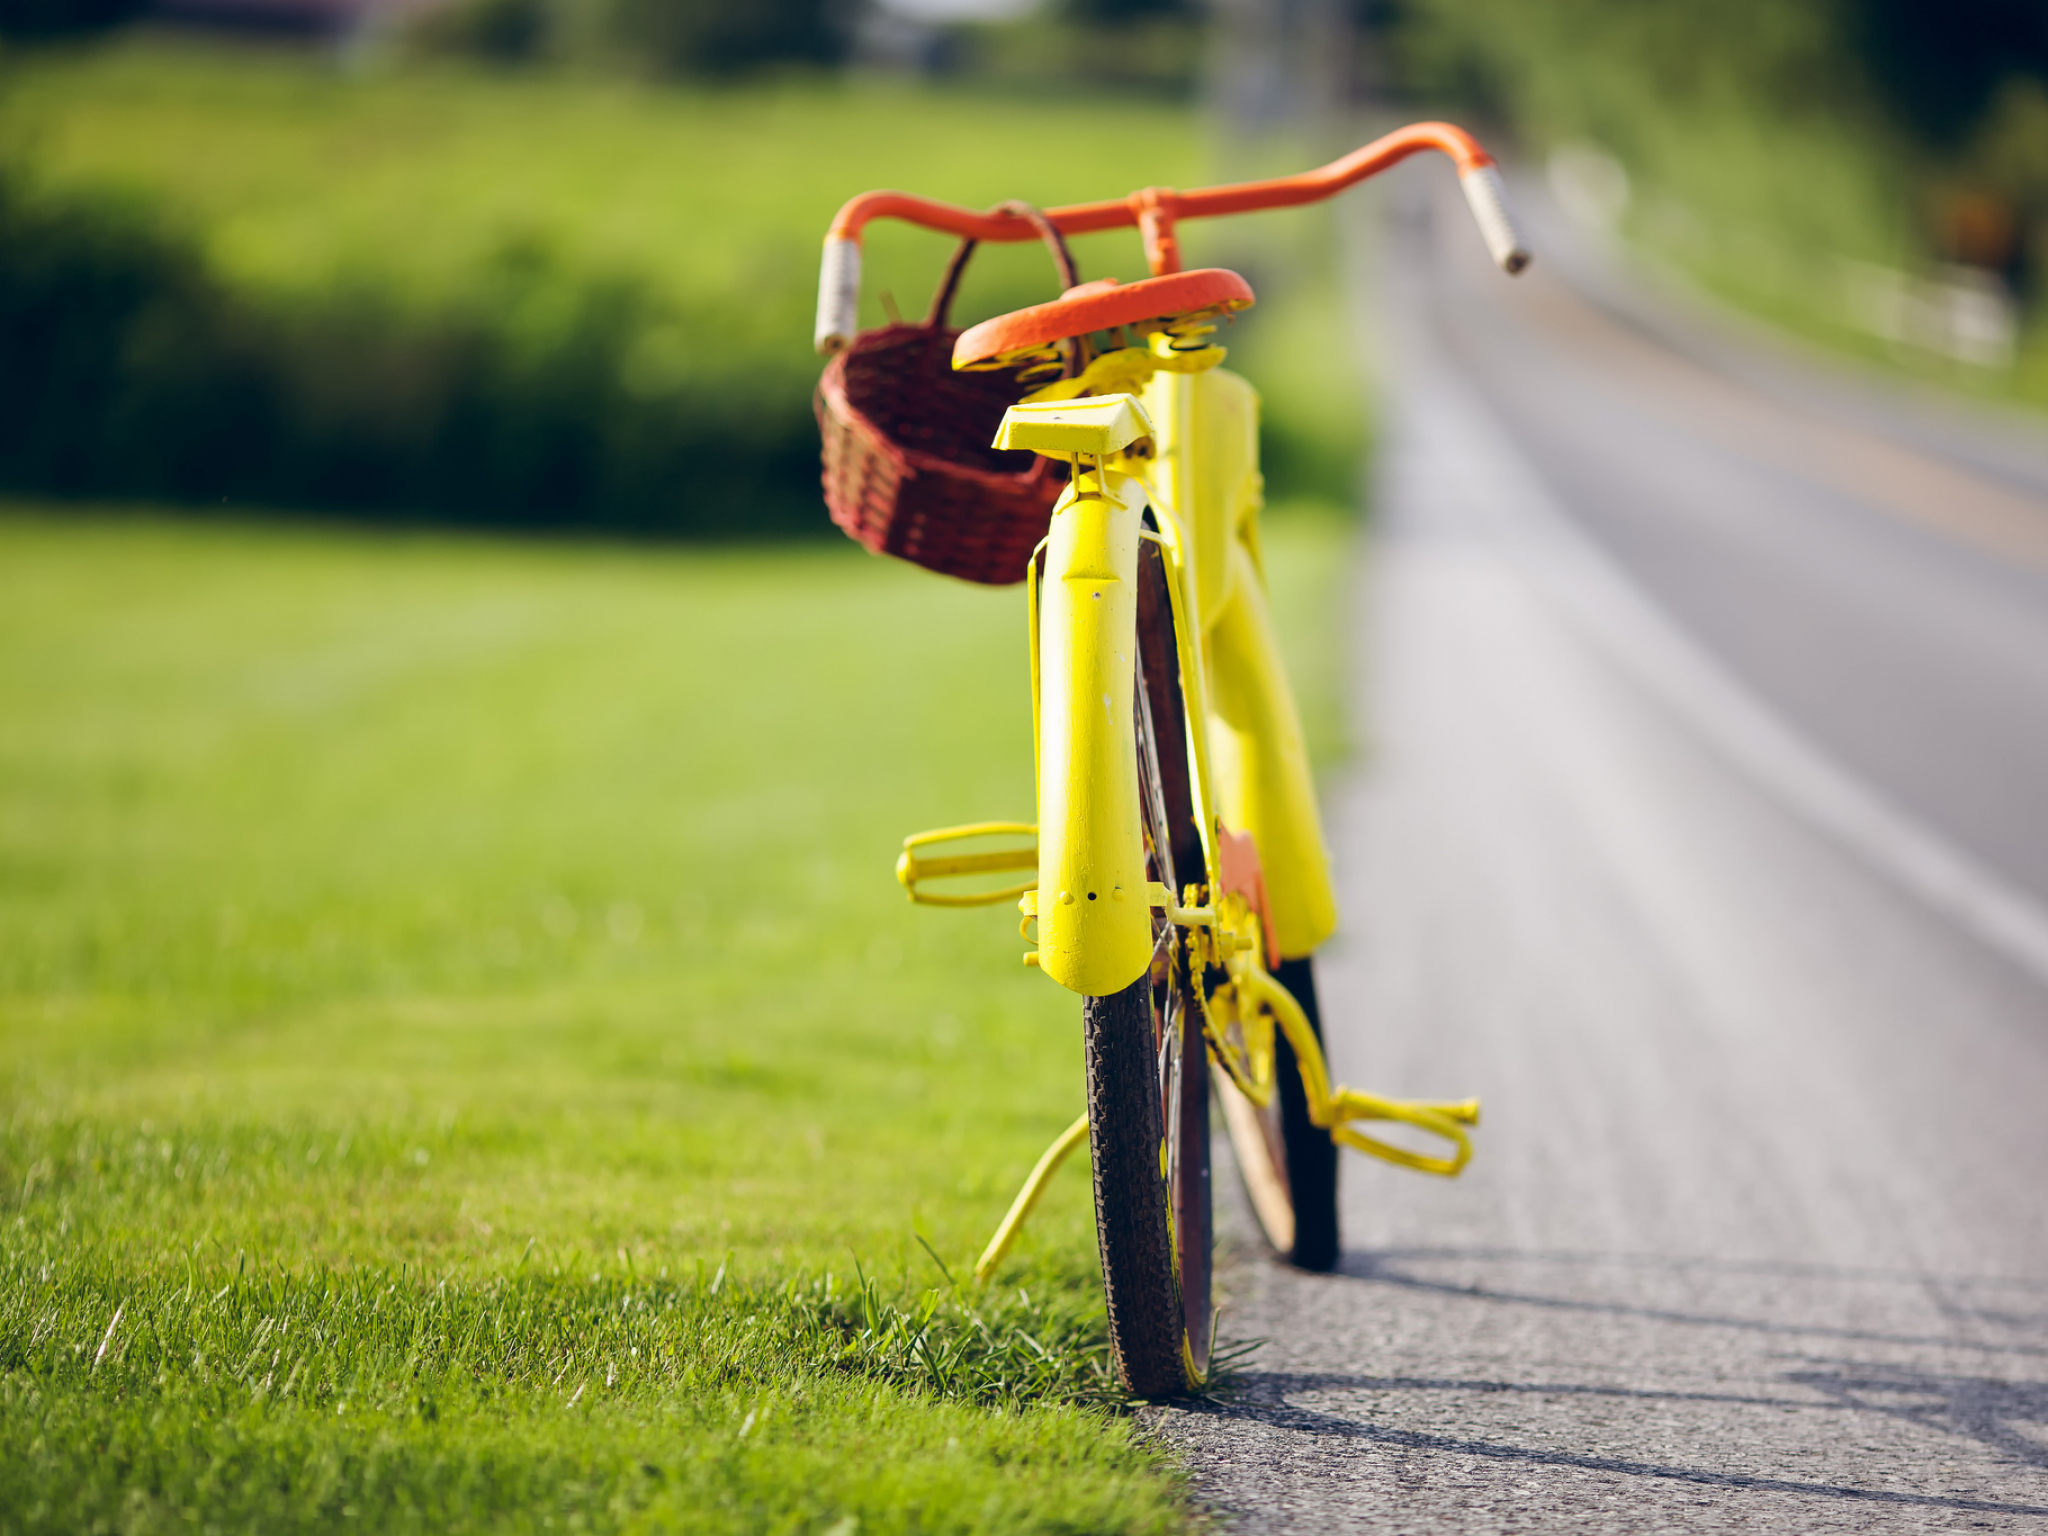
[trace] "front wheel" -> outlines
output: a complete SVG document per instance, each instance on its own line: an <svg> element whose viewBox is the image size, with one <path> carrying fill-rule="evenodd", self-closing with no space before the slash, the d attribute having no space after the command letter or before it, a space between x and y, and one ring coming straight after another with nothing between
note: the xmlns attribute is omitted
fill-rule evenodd
<svg viewBox="0 0 2048 1536"><path fill-rule="evenodd" d="M1096 1213L1113 1359L1125 1387L1140 1397L1172 1396L1201 1386L1206 1378L1210 1338L1211 1220L1208 1104L1204 1043L1181 984L1187 963L1169 929L1151 972L1118 994L1084 999L1084 1037Z"/></svg>
<svg viewBox="0 0 2048 1536"><path fill-rule="evenodd" d="M1189 954L1180 931L1155 912L1152 957L1144 975L1115 995L1084 998L1083 1021L1095 1202L1113 1358L1121 1381L1140 1397L1170 1396L1199 1387L1206 1381L1210 1341L1212 1224L1207 1054L1197 1009L1190 999ZM1147 877L1175 891L1206 880L1201 836L1193 808L1185 700L1181 687L1167 573L1157 544L1141 543L1138 571L1137 681L1134 716Z"/></svg>

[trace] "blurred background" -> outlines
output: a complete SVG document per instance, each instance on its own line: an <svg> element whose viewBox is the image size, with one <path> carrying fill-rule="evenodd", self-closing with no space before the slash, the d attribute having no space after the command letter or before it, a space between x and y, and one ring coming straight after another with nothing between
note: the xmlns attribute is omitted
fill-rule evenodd
<svg viewBox="0 0 2048 1536"><path fill-rule="evenodd" d="M882 184L978 203L1015 195L1049 203L1302 166L1402 116L1452 114L1481 128L1573 214L1743 309L1823 344L1967 391L2048 405L2048 335L2039 318L2048 239L2048 8L2018 0L1665 0L807 0L0 0L0 489L41 495L329 511L359 517L722 536L817 531L808 321L819 232L844 196ZM1362 434L1356 384L1316 321L1336 298L1327 214L1189 231L1196 258L1245 265L1267 302L1239 334L1240 359L1273 398L1270 465L1277 493L1351 500ZM922 313L946 249L933 237L881 230L871 258L867 319ZM1048 294L1040 253L984 252L963 300L963 320ZM1121 235L1082 241L1084 276L1137 271L1135 242Z"/></svg>
<svg viewBox="0 0 2048 1536"><path fill-rule="evenodd" d="M866 188L1050 205L1306 168L1415 116L1462 120L1502 156L1539 257L1513 284L1489 267L1440 159L1332 206L1182 228L1187 261L1244 270L1261 298L1222 338L1266 401L1264 571L1332 811L1348 924L1326 991L1337 1075L1390 1092L1486 1094L1488 1150L1455 1189L1346 1172L1361 1337L1422 1341L1371 1369L1434 1389L1467 1361L1503 1414L1587 1414L1498 1466L1518 1519L1533 1476L1599 1473L1577 1530L1612 1519L1610 1469L1638 1465L1689 1501L1730 1471L1677 1472L1669 1406L1760 1404L1756 1494L1823 1475L1781 1420L1786 1275L1801 1275L1830 1353L1980 1328L2038 1371L2038 1304L1951 1305L1931 1269L2040 1275L2048 736L2048 3L2008 0L0 0L0 1192L0 1439L0 1510L37 1509L21 1529L507 1530L540 1508L603 1531L643 1508L736 1509L729 1530L989 1530L999 1495L1048 1531L1179 1530L1186 1488L1147 1443L1083 1415L1011 1416L1004 1402L1099 1402L1103 1327L1087 1179L1065 1174L1019 1250L1014 1311L941 1316L958 1340L1029 1338L1036 1375L922 1376L852 1308L850 1266L907 1306L972 1256L1080 1097L1073 1000L1020 965L1014 914L913 911L889 875L906 832L1032 813L1023 599L863 556L832 529L819 498L811 339L819 243L836 208ZM1607 697L1502 581L1435 584L1417 549L1552 548L1513 533L1578 526L1749 695L1919 828L1870 852L1868 800L1782 795L1927 901L1891 904L1740 796L1659 711ZM868 238L862 323L924 314L952 243L888 224ZM687 1289L704 1313L615 1383L586 1319ZM1046 253L1019 244L975 256L957 323L1051 296ZM1742 1294L1634 1261L1582 1283L1534 1260L1596 1252L1758 1256ZM254 1382L287 1269L326 1361ZM1915 1392L2002 1426L2048 1394L1930 1375ZM1559 1362L1607 1361L1621 1336L1647 1341L1641 1375L1552 1393ZM2048 1508L2004 1429L1982 1435L1986 1483ZM414 1373L447 1291L494 1318ZM1143 271L1127 230L1074 241L1084 279ZM1526 1356L1504 1364L1473 1306L1527 1302ZM423 1291L415 1333L347 1309L387 1286ZM1477 1504L1469 1469L1410 1481L1465 1505L1409 1526L1457 1529ZM1904 1432L1882 1376L1883 1433L1812 1419L1827 1455ZM899 1395L885 1478L864 1381ZM1934 1311L1870 1311L1880 1269ZM1731 1395L1726 1339L1755 1339L1754 1385ZM1615 1414L1611 1390L1664 1382L1657 1412ZM1404 1274L1421 1236L1466 1267ZM1358 739L1377 774L1337 776Z"/></svg>

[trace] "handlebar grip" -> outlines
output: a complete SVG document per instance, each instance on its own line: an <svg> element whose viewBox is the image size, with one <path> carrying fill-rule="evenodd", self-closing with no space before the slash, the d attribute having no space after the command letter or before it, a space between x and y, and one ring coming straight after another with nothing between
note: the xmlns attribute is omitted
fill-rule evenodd
<svg viewBox="0 0 2048 1536"><path fill-rule="evenodd" d="M846 348L857 334L862 257L861 246L856 239L842 237L827 237L823 249L814 341L817 353L828 356Z"/></svg>
<svg viewBox="0 0 2048 1536"><path fill-rule="evenodd" d="M1530 251L1517 229L1507 204L1505 186L1497 166L1488 164L1461 172L1460 181L1468 203L1491 255L1504 272L1512 276L1526 268L1532 259Z"/></svg>

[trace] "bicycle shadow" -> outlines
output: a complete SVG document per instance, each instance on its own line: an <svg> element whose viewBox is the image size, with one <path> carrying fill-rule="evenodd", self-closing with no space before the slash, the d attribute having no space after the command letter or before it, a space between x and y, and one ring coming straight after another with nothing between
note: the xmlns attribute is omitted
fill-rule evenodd
<svg viewBox="0 0 2048 1536"><path fill-rule="evenodd" d="M2048 1516L2048 1505L1866 1488L1824 1481L1735 1472L1625 1456L1563 1450L1408 1428L1297 1401L1306 1394L1403 1392L1743 1408L1842 1415L1845 1423L1869 1414L1973 1442L2009 1465L2048 1471L2048 1383L1788 1352L1761 1390L1731 1391L1628 1387L1586 1382L1240 1369L1233 1393L1192 1411L1255 1421L1277 1430L1405 1450L1435 1451L1501 1462L1767 1493L1798 1494L1856 1503L1987 1514ZM2048 1345L1978 1341L1660 1306L1626 1299L1591 1297L1469 1278L1474 1268L1501 1264L1523 1273L1553 1265L1568 1274L1603 1269L1694 1279L1717 1276L1837 1285L1898 1285L1943 1293L1942 1314L2037 1336L2048 1332L2048 1313L2029 1304L2048 1297L2048 1281L1837 1266L1538 1250L1419 1248L1347 1251L1331 1276L1297 1277L1310 1285L1383 1286L1487 1306L1522 1307L1807 1340L1956 1348L2027 1357L2048 1355ZM1451 1279L1421 1272L1435 1264L1455 1266L1463 1274Z"/></svg>
<svg viewBox="0 0 2048 1536"><path fill-rule="evenodd" d="M1821 1395L1826 1405L1843 1411L1881 1414L1921 1427L1971 1439L2017 1462L2048 1470L2048 1384L1929 1372L1849 1360L1829 1368L1787 1372L1781 1379Z"/></svg>
<svg viewBox="0 0 2048 1536"><path fill-rule="evenodd" d="M1786 1344L1772 1349L1759 1384L1747 1390L1695 1390L1559 1381L1262 1369L1247 1359L1228 1394L1187 1410L1358 1446L1448 1453L1491 1462L1751 1492L1810 1496L1857 1506L2048 1518L2048 1504L1866 1488L1824 1480L1729 1471L1648 1458L1570 1450L1401 1426L1362 1404L1354 1415L1333 1404L1304 1405L1303 1395L1334 1393L1506 1394L1526 1400L1746 1409L1837 1415L1843 1428L1874 1417L1980 1445L2009 1468L2048 1471L2048 1380L2013 1381L1986 1374L1843 1358L1814 1351L1815 1344L1909 1347L1971 1352L1986 1361L2048 1358L2048 1279L1820 1264L1471 1245L1347 1249L1333 1274L1318 1277L1269 1267L1309 1287L1382 1288L1486 1308L1532 1308L1553 1313L1746 1334ZM1902 1287L1946 1321L2003 1332L2005 1340L1910 1332L1659 1303L1640 1294L1673 1283L1695 1296L1716 1281L1760 1282L1780 1302L1814 1287L1826 1298L1848 1289ZM1231 1265L1274 1265L1248 1214L1224 1195L1220 1233ZM1587 1294L1605 1272L1637 1295Z"/></svg>
<svg viewBox="0 0 2048 1536"><path fill-rule="evenodd" d="M1291 1400L1295 1394L1322 1391L1424 1390L1582 1395L1656 1402L1706 1402L1902 1413L1927 1425L1933 1404L1949 1405L1949 1423L1936 1424L2048 1469L2048 1447L2009 1429L2014 1420L2048 1427L2048 1386L1885 1370L1878 1374L1860 1371L1795 1373L1784 1379L1822 1391L1825 1401L1736 1394L1670 1392L1585 1385L1246 1371L1236 1395L1183 1409L1191 1415L1252 1421L1277 1430L1399 1450L1441 1452L1489 1461L1753 1492L1813 1496L1872 1506L2048 1517L2048 1505L1861 1487L1836 1483L1733 1472L1625 1457L1582 1453L1409 1429L1303 1406ZM1898 1396L1898 1404L1868 1401L1877 1389Z"/></svg>
<svg viewBox="0 0 2048 1536"><path fill-rule="evenodd" d="M1466 1300L1765 1335L1916 1347L1938 1347L1998 1355L2048 1357L2048 1312L1945 1302L1943 1316L1989 1324L2010 1331L2043 1335L2043 1343L1970 1339L1951 1334L1909 1334L1876 1329L1699 1311L1621 1300L1546 1293L1529 1289L1441 1278L1415 1272L1415 1264L1433 1262L1606 1267L1664 1271L1691 1276L1710 1274L1822 1282L1887 1283L1909 1285L1924 1293L1930 1285L1952 1292L1994 1289L2048 1297L2048 1281L1971 1276L1939 1276L1916 1272L1833 1266L1545 1251L1486 1249L1414 1248L1373 1251L1350 1250L1343 1253L1333 1274L1356 1281Z"/></svg>

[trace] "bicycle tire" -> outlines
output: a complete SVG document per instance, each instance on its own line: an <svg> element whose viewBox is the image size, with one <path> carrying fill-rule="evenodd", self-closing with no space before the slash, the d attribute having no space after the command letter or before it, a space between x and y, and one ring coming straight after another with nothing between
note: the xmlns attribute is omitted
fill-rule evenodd
<svg viewBox="0 0 2048 1536"><path fill-rule="evenodd" d="M1341 1250L1337 1191L1338 1149L1327 1131L1312 1124L1295 1054L1283 1035L1275 1035L1275 1091L1273 1102L1261 1111L1242 1095L1219 1068L1213 1074L1243 1185L1264 1238L1278 1256L1296 1268L1320 1273L1334 1268ZM1274 975L1301 1005L1319 1042L1323 1039L1311 958L1284 959Z"/></svg>
<svg viewBox="0 0 2048 1536"><path fill-rule="evenodd" d="M1211 1332L1212 1209L1206 1047L1189 994L1188 958L1178 930L1155 914L1155 951L1149 971L1118 994L1083 999L1083 1021L1095 1206L1113 1362L1124 1387L1140 1397L1169 1397L1200 1387L1206 1379ZM1146 541L1139 561L1136 734L1149 877L1173 888L1206 881L1187 760L1186 719L1165 569L1156 547Z"/></svg>

